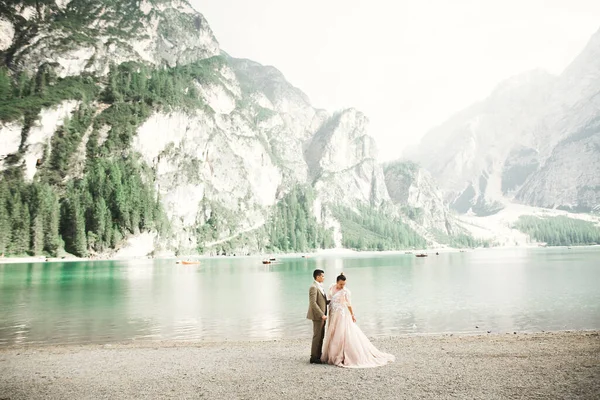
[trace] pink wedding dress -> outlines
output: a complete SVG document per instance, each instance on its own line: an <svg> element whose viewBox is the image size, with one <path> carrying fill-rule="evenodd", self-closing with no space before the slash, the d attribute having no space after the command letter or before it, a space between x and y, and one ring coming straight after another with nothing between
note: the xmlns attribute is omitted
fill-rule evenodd
<svg viewBox="0 0 600 400"><path fill-rule="evenodd" d="M329 306L329 310L326 333L323 352L321 360L322 362L348 368L368 368L381 366L394 361L396 356L379 351L369 340L357 325L352 321L352 317L347 307L350 303L350 291L346 288L339 290L336 289L336 284L332 284L329 289L328 297L331 301Z"/></svg>

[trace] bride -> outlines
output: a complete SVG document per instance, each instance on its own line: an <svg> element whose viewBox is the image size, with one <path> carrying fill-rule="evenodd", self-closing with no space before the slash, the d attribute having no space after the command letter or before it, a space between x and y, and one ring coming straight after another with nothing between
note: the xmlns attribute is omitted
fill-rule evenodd
<svg viewBox="0 0 600 400"><path fill-rule="evenodd" d="M367 368L380 366L395 360L394 355L381 352L374 346L355 323L356 319L350 301L350 292L346 287L346 278L342 272L337 278L335 283L329 287L328 298L330 299L328 323L325 340L324 348L321 360L322 362L348 368Z"/></svg>

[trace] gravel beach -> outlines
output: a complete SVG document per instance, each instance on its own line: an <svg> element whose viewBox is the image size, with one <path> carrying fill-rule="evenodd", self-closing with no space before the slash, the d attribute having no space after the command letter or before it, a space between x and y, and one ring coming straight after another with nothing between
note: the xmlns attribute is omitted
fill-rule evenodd
<svg viewBox="0 0 600 400"><path fill-rule="evenodd" d="M308 363L310 340L284 340L261 342L229 342L207 343L171 342L135 342L107 345L14 347L0 349L0 399L127 399L132 398L273 399L466 399L558 399L600 399L600 337L598 332L561 332L555 333L479 335L473 336L418 336L375 339L374 344L382 350L396 355L397 362L380 368L355 370Z"/></svg>

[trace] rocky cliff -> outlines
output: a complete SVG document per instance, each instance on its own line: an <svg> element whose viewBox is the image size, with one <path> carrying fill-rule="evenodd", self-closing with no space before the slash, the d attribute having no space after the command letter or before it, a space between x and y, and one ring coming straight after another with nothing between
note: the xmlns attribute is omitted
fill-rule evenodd
<svg viewBox="0 0 600 400"><path fill-rule="evenodd" d="M454 218L444 200L443 195L430 173L413 162L406 161L389 163L384 166L385 181L392 201L412 220L429 232L433 233L435 237L452 236L458 232Z"/></svg>
<svg viewBox="0 0 600 400"><path fill-rule="evenodd" d="M600 93L600 30L592 38L584 50L559 77L554 77L542 71L535 71L512 78L503 83L486 99L461 112L425 136L415 157L440 183L446 198L457 211L464 213L471 211L478 215L494 214L510 201L551 208L559 207L588 212L598 206L600 181L597 174L600 158L598 147L600 108L598 93Z"/></svg>
<svg viewBox="0 0 600 400"><path fill-rule="evenodd" d="M231 57L221 50L203 16L183 1L70 1L39 1L32 5L12 1L2 5L1 29L7 33L2 42L0 88L8 97L0 103L0 166L7 186L0 187L0 207L8 221L16 215L13 211L27 209L39 222L39 234L31 219L33 236L39 235L42 248L51 253L57 248L54 233L61 235L68 251L78 254L100 253L123 247L129 237L147 240L143 249L189 253L243 252L301 250L342 244L342 228L353 235L358 227L340 220L340 209L359 214L365 206L376 216L390 214L402 225L402 210L393 207L373 138L368 133L368 119L354 108L332 113L312 107L306 95L288 82L276 68ZM43 199L34 201L26 195L34 190L60 200L53 208L38 210ZM56 233L48 221L58 212L62 221ZM3 248L17 252L9 237Z"/></svg>
<svg viewBox="0 0 600 400"><path fill-rule="evenodd" d="M553 208L557 207L580 212L596 211L600 206L600 130L600 29L591 39L583 51L568 67L561 75L556 83L546 109L534 131L534 145L539 154L539 167L531 175L517 194L516 199L524 203L537 206Z"/></svg>
<svg viewBox="0 0 600 400"><path fill-rule="evenodd" d="M532 130L540 113L543 108L555 78L542 71L533 71L502 82L488 98L459 113L445 123L429 132L423 139L416 157L440 184L446 199L458 212L465 213L471 210L478 215L487 215L501 208L507 191L505 170L509 167L506 163L516 148L531 149L532 140L520 132ZM513 172L512 182L521 179L522 172Z"/></svg>
<svg viewBox="0 0 600 400"><path fill-rule="evenodd" d="M49 65L59 77L76 76L85 73L104 75L108 73L110 64L118 64L128 61L141 61L157 66L171 66L181 65L220 54L219 46L206 20L185 1L173 0L154 0L132 1L105 0L97 2L82 0L41 0L30 2L9 0L1 6L0 25L5 34L0 45L6 63L13 68L35 74L41 65Z"/></svg>

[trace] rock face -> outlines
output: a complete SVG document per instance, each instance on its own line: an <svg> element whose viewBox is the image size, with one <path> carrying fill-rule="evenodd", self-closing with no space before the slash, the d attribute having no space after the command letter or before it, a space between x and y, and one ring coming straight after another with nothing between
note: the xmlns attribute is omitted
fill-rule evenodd
<svg viewBox="0 0 600 400"><path fill-rule="evenodd" d="M534 131L535 145L539 152L540 167L530 177L516 196L518 200L527 204L544 207L559 207L579 211L588 211L596 209L600 206L600 44L600 30L591 39L585 49L561 75L553 91L547 110Z"/></svg>
<svg viewBox="0 0 600 400"><path fill-rule="evenodd" d="M65 1L38 1L36 7L15 1L8 1L2 11L4 15L0 23L0 30L7 33L7 37L0 42L0 50L6 51L7 63L11 68L27 71L33 75L39 66L47 64L61 77L79 75L85 72L104 75L108 72L110 64L118 64L128 61L142 61L158 66L165 65L170 66L181 65L219 54L219 46L206 20L186 2L177 0L110 1L94 2L83 0Z"/></svg>
<svg viewBox="0 0 600 400"><path fill-rule="evenodd" d="M9 48L13 40L14 36L14 27L12 23L8 20L4 18L0 18L0 51L4 51Z"/></svg>
<svg viewBox="0 0 600 400"><path fill-rule="evenodd" d="M185 254L202 249L210 253L219 244L258 232L273 216L274 206L296 186L310 186L314 191L310 201L315 219L323 228L332 230L334 242L339 246L342 242L340 222L334 216L333 208L340 206L355 210L364 204L389 215L411 214L420 234L434 233L453 234L448 210L430 175L421 169L404 175L391 169L385 174L377 159L377 146L368 132L368 118L352 108L333 113L314 108L305 94L288 82L279 70L249 60L233 58L221 51L206 21L183 0L106 1L97 3L82 0L37 2L35 7L11 1L2 6L0 51L3 61L15 78L21 73L53 78L52 84L71 82L85 86L92 95L64 94L50 106L44 105L34 117L7 118L0 122L0 168L22 168L25 181L36 181L38 158L52 156L52 139L60 134L60 127L83 107L92 112L85 129L72 135L73 153L57 184L67 186L70 180L85 178L88 144L101 148L107 143L120 143L118 150L104 148L100 153L108 159L140 160L144 174L141 179L153 186L168 219L170 230L169 242L153 244ZM137 72L135 88L144 88L154 72L161 71L156 85L169 74L180 74L177 88L165 84L165 90L179 90L192 98L192 106L170 101L176 95L152 92L159 99L130 96L116 90L113 97L106 94L115 83L113 66L127 66L121 77L128 88ZM154 242L162 240L155 232L132 232L140 237L123 237L122 254L133 255L138 247L146 254ZM117 122L106 120L120 115L118 107L140 113L133 118ZM198 232L213 223L219 216L215 234L208 238ZM135 108L136 103L146 103L146 108ZM182 73L182 69L195 71L192 75Z"/></svg>
<svg viewBox="0 0 600 400"><path fill-rule="evenodd" d="M524 203L549 208L561 208L577 212L600 211L600 126L596 120L577 133L558 143L542 167L533 174L517 195L517 199Z"/></svg>
<svg viewBox="0 0 600 400"><path fill-rule="evenodd" d="M442 193L431 174L413 162L406 161L389 163L384 167L385 181L392 202L401 208L406 215L429 232L450 236L456 233L454 222L447 205L444 200Z"/></svg>
<svg viewBox="0 0 600 400"><path fill-rule="evenodd" d="M521 134L522 130L531 130L535 125L539 114L543 108L555 78L543 71L536 70L510 79L498 86L488 98L459 113L445 123L431 131L423 138L419 151L415 158L428 170L439 183L447 200L453 208L462 213L472 211L482 216L501 208L504 197L502 185L506 160L516 146L530 148L531 140ZM520 175L512 180L523 179Z"/></svg>
<svg viewBox="0 0 600 400"><path fill-rule="evenodd" d="M382 169L377 162L377 149L373 138L366 133L368 121L363 114L353 109L349 109L336 114L326 121L313 137L305 152L305 156L309 169L311 178L315 182L315 186L324 197L332 202L336 201L350 205L359 202L379 206L384 202L389 200Z"/></svg>
<svg viewBox="0 0 600 400"><path fill-rule="evenodd" d="M375 161L376 150L373 139L366 134L366 117L353 109L332 116L324 111L313 109L303 93L289 84L278 70L248 61L228 58L229 63L218 71L218 83L201 89L201 94L210 108L189 113L155 113L139 128L133 147L155 171L156 185L177 235L177 248L191 250L197 246L193 230L208 219L216 208L223 209L233 217L217 241L229 239L262 226L267 220L269 210L290 187L297 184L314 184L318 194L316 211L318 220L335 228L335 223L325 209L328 204L339 203L351 205L357 202L376 204L388 199L381 168Z"/></svg>
<svg viewBox="0 0 600 400"><path fill-rule="evenodd" d="M457 211L465 213L471 211L478 215L488 215L498 211L508 202L515 200L530 205L546 207L563 207L582 211L591 210L599 204L600 174L594 172L599 170L600 156L598 144L600 111L600 31L593 36L585 49L559 77L553 77L541 71L535 71L510 79L502 84L486 99L461 112L425 136L415 157L440 183L446 198Z"/></svg>
<svg viewBox="0 0 600 400"><path fill-rule="evenodd" d="M22 120L5 123L0 123L0 172L8 167L8 156L16 154L21 148L23 155L20 165L24 166L24 173L26 180L31 181L36 173L36 168L37 160L42 158L46 148L51 151L50 143L51 139L58 127L60 127L65 119L71 115L78 105L77 101L70 100L62 102L56 106L42 110L39 115L36 121L24 131L24 125Z"/></svg>
<svg viewBox="0 0 600 400"><path fill-rule="evenodd" d="M502 178L501 187L502 193L509 196L514 195L516 190L520 188L527 180L539 167L539 153L534 149L524 146L514 147L508 155L504 163L502 174Z"/></svg>
<svg viewBox="0 0 600 400"><path fill-rule="evenodd" d="M4 7L0 28L10 34L2 43L6 64L13 70L36 74L39 68L50 69L58 78L86 74L102 81L110 66L133 61L152 67L174 67L216 56L220 61L208 63L202 69L203 78L190 81L186 91L195 90L204 106L191 109L157 107L137 128L129 152L138 153L151 172L147 179L151 179L170 222L172 237L167 246L181 252L193 252L200 247L208 248L259 228L265 224L274 205L295 185L311 185L317 190L313 207L316 219L326 227L333 229L335 242L341 243L339 224L333 217L329 206L334 204L354 207L358 202L378 206L389 201L382 169L377 162L377 146L367 132L368 119L361 113L351 108L334 114L314 108L305 94L289 83L277 69L248 60L232 58L220 51L218 44L204 18L183 1L104 2L99 4L78 0L63 2L39 2L37 8L11 2ZM77 100L67 100L48 108L43 108L34 121L27 124L21 119L0 124L2 169L23 165L26 181L35 179L37 159L52 154L51 137L80 104ZM204 243L198 243L197 229L216 215L221 215L224 221L217 236ZM82 176L87 142L91 136L92 127L84 135L73 157L76 168L66 174L65 180ZM111 127L92 124L99 146L111 135ZM109 104L103 104L101 99L94 99L93 104L99 119ZM18 165L8 163L18 153Z"/></svg>
<svg viewBox="0 0 600 400"><path fill-rule="evenodd" d="M249 60L229 58L230 64L234 70L236 78L242 91L243 95L247 97L249 108L245 111L246 117L253 122L254 129L258 132L274 160L282 171L283 178L286 185L299 181L308 182L308 166L303 154L304 148L314 135L331 116L325 110L317 110L312 107L308 98L302 91L289 83L280 71L273 67L265 66Z"/></svg>

